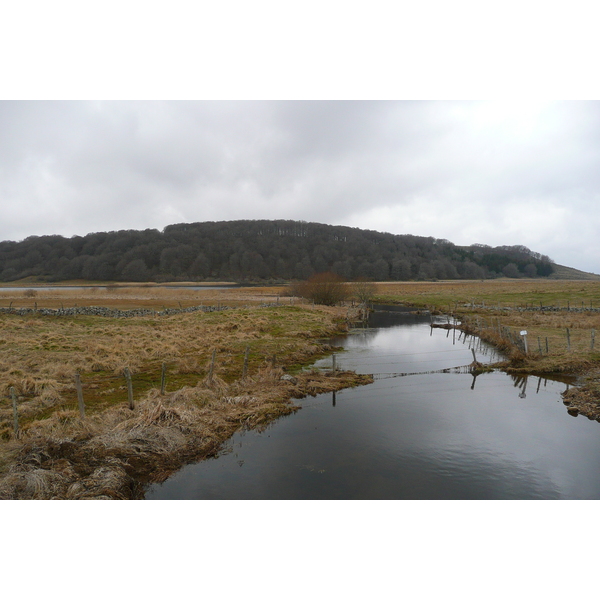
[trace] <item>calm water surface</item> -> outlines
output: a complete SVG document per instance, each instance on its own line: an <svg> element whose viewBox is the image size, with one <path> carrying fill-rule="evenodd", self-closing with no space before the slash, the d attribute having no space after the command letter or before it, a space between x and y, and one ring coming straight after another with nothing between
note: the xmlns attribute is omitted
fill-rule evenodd
<svg viewBox="0 0 600 600"><path fill-rule="evenodd" d="M218 458L187 466L164 483L150 487L146 499L600 499L600 424L582 417L569 416L559 396L568 383L532 377L514 378L498 371L475 377L458 368L471 363L473 347L480 362L492 362L497 359L492 349L473 338L464 339L445 330L430 327L429 316L380 313L371 322L371 327L334 341L346 349L337 355L338 366L376 375L377 379L372 385L301 399L302 410L277 421L262 433L244 432L235 435ZM323 368L331 364L331 358L316 363Z"/></svg>

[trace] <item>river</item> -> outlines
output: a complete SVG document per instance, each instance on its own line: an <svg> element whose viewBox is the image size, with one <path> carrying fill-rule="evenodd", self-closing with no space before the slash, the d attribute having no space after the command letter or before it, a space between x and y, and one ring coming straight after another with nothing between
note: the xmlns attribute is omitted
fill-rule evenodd
<svg viewBox="0 0 600 600"><path fill-rule="evenodd" d="M494 362L498 357L493 349L477 339L448 330L431 327L428 315L376 312L368 326L333 342L345 350L336 354L337 367L375 374L376 382L367 386L301 399L301 411L272 423L264 432L246 431L234 435L217 458L186 466L162 484L152 485L145 496L149 499L600 499L600 423L568 415L560 395L572 381L532 377L513 377L498 371L472 376L465 367L473 360L473 349L480 363ZM330 368L331 357L317 362L316 367Z"/></svg>

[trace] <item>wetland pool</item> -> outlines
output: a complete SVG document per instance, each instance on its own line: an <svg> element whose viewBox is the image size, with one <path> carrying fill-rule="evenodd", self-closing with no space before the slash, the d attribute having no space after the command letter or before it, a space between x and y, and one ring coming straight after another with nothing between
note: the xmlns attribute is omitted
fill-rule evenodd
<svg viewBox="0 0 600 600"><path fill-rule="evenodd" d="M375 312L367 327L332 341L345 349L335 355L338 367L376 375L374 384L298 400L302 409L271 424L264 432L240 431L227 442L218 457L184 467L165 482L148 487L145 499L337 499L419 499L600 499L600 423L568 414L560 394L572 383L533 376L514 377L498 371L473 376L467 368L476 352L478 362L486 363L500 360L493 348L472 337L430 326L430 316L403 312ZM318 368L331 368L331 357L314 363Z"/></svg>

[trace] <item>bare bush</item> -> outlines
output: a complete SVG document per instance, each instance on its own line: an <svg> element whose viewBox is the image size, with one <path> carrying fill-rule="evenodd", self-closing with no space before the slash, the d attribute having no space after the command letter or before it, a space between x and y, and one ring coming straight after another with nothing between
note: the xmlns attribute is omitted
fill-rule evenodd
<svg viewBox="0 0 600 600"><path fill-rule="evenodd" d="M372 300L376 292L376 284L371 281L366 280L362 279L357 281L352 284L352 292L355 299L361 304L365 305Z"/></svg>
<svg viewBox="0 0 600 600"><path fill-rule="evenodd" d="M342 277L334 273L328 272L315 274L306 281L295 284L294 289L295 294L318 304L333 306L343 301L348 298L350 294L350 290Z"/></svg>

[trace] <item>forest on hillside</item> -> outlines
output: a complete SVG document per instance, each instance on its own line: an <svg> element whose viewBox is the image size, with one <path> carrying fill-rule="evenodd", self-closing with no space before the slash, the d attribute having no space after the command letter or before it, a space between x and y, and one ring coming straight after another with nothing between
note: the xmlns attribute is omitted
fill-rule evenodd
<svg viewBox="0 0 600 600"><path fill-rule="evenodd" d="M154 229L102 232L68 238L57 235L29 237L22 241L0 241L0 281L8 282L30 277L47 282L70 280L109 281L229 281L250 282L303 280L318 272L331 271L349 280L362 278L377 281L386 281L513 277L545 277L553 273L553 264L549 257L538 254L523 246L492 247L479 244L466 247L457 246L447 240L409 235L396 235L347 227L286 220L240 220L169 225L162 231Z"/></svg>

